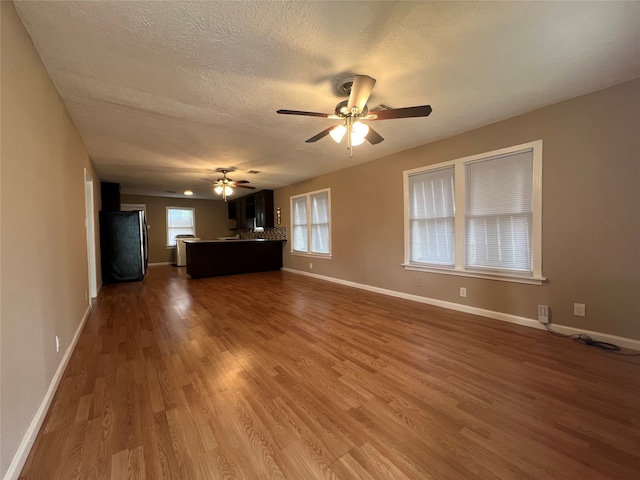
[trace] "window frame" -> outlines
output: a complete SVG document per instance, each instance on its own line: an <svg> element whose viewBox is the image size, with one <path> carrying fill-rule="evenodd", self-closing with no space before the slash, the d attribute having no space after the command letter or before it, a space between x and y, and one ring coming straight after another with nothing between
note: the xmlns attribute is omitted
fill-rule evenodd
<svg viewBox="0 0 640 480"><path fill-rule="evenodd" d="M169 228L170 230L169 221L169 210L191 210L193 214L193 224L192 228L193 230L192 234L196 237L196 220L195 207L186 207L170 206L166 206L165 224L166 242L166 249L172 249L176 248L176 244L169 244Z"/></svg>
<svg viewBox="0 0 640 480"><path fill-rule="evenodd" d="M332 243L331 197L331 188L323 189L296 195L290 197L290 226L293 237L294 227L294 200L302 198L306 198L306 212L307 242L307 251L294 250L294 242L292 237L290 252L292 255L319 258L332 258ZM327 213L328 235L328 242L329 244L328 253L314 252L311 251L312 245L312 228L314 224L311 223L311 196L327 192L328 204Z"/></svg>
<svg viewBox="0 0 640 480"><path fill-rule="evenodd" d="M519 283L541 284L547 279L542 274L542 160L543 144L542 139L530 142L483 153L403 171L404 219L404 261L401 266L406 270L489 279ZM512 154L528 150L532 151L533 168L532 185L533 203L531 240L532 264L532 272L511 272L500 269L480 268L466 268L465 263L466 258L465 243L465 223L466 165L495 157ZM454 266L425 265L411 261L411 245L409 176L449 167L454 166L454 206L455 210L454 223Z"/></svg>

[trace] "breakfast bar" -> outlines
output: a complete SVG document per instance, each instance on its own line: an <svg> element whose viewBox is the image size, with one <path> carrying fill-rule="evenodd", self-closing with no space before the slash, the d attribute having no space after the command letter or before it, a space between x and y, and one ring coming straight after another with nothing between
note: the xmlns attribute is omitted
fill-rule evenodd
<svg viewBox="0 0 640 480"><path fill-rule="evenodd" d="M283 259L282 253L284 240L254 239L229 239L227 240L198 240L186 241L187 272L192 278L196 278L276 270L282 269Z"/></svg>

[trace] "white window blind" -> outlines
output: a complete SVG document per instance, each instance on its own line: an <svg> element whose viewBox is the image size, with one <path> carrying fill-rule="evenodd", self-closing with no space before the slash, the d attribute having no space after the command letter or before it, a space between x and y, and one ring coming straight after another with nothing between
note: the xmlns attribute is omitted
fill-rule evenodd
<svg viewBox="0 0 640 480"><path fill-rule="evenodd" d="M291 198L291 218L293 239L292 246L292 252L322 256L327 256L331 255L330 234L330 190L326 189L297 196Z"/></svg>
<svg viewBox="0 0 640 480"><path fill-rule="evenodd" d="M454 165L446 168L416 174L409 177L409 212L411 247L411 261L416 263L431 264L442 266L453 266L455 245Z"/></svg>
<svg viewBox="0 0 640 480"><path fill-rule="evenodd" d="M167 246L176 246L176 235L183 234L191 234L195 235L195 208L167 207Z"/></svg>
<svg viewBox="0 0 640 480"><path fill-rule="evenodd" d="M304 197L299 197L292 199L292 209L293 251L306 252L308 251L308 237L307 214L306 210L307 204L307 199L305 195Z"/></svg>
<svg viewBox="0 0 640 480"><path fill-rule="evenodd" d="M532 271L532 230L533 208L533 154L530 150L465 164L465 235L466 267L500 269L528 272Z"/></svg>
<svg viewBox="0 0 640 480"><path fill-rule="evenodd" d="M310 195L311 213L311 252L316 253L329 253L329 200L328 191L324 191L316 194Z"/></svg>

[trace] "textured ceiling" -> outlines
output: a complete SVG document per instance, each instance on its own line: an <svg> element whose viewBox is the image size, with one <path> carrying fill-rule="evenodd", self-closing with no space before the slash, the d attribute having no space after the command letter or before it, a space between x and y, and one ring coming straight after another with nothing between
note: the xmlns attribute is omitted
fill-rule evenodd
<svg viewBox="0 0 640 480"><path fill-rule="evenodd" d="M122 183L122 192L170 196L166 190L180 192L205 178L216 178L215 168L236 167L232 179L247 179L259 189L279 187L381 157L622 82L640 77L640 2L386 2L156 1L120 2L17 1L17 9L75 123L102 180ZM354 74L366 74L377 79L368 107L382 103L395 108L428 104L434 109L430 117L376 122L375 128L386 140L380 144L355 147L353 159L328 137L310 145L303 141L336 122L321 118L276 115L277 108L330 112L341 99L335 87L339 80ZM213 198L209 187L194 188L197 198Z"/></svg>

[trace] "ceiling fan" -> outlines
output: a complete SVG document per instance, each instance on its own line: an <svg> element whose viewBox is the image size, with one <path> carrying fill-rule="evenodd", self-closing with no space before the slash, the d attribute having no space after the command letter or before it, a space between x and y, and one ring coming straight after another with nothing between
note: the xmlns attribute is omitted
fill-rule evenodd
<svg viewBox="0 0 640 480"><path fill-rule="evenodd" d="M306 140L306 143L313 143L329 135L339 144L346 135L348 149L352 158L353 154L353 147L361 144L365 140L374 145L381 142L385 139L362 120L368 121L418 117L427 117L432 111L431 106L427 105L376 111L369 111L366 105L376 80L366 75L355 75L353 79L346 80L338 86L339 90L349 94L348 100L342 101L336 105L334 114L291 110L277 110L278 114L310 116L341 120L339 124L328 128Z"/></svg>
<svg viewBox="0 0 640 480"><path fill-rule="evenodd" d="M201 179L212 183L215 193L222 196L225 202L227 201L227 196L232 194L234 188L238 188L255 189L255 187L247 185L250 182L246 180L242 180L234 181L226 175L234 170L221 168L216 170L223 174L223 178L219 178L214 181L205 178ZM193 185L196 186L204 186L202 185Z"/></svg>

